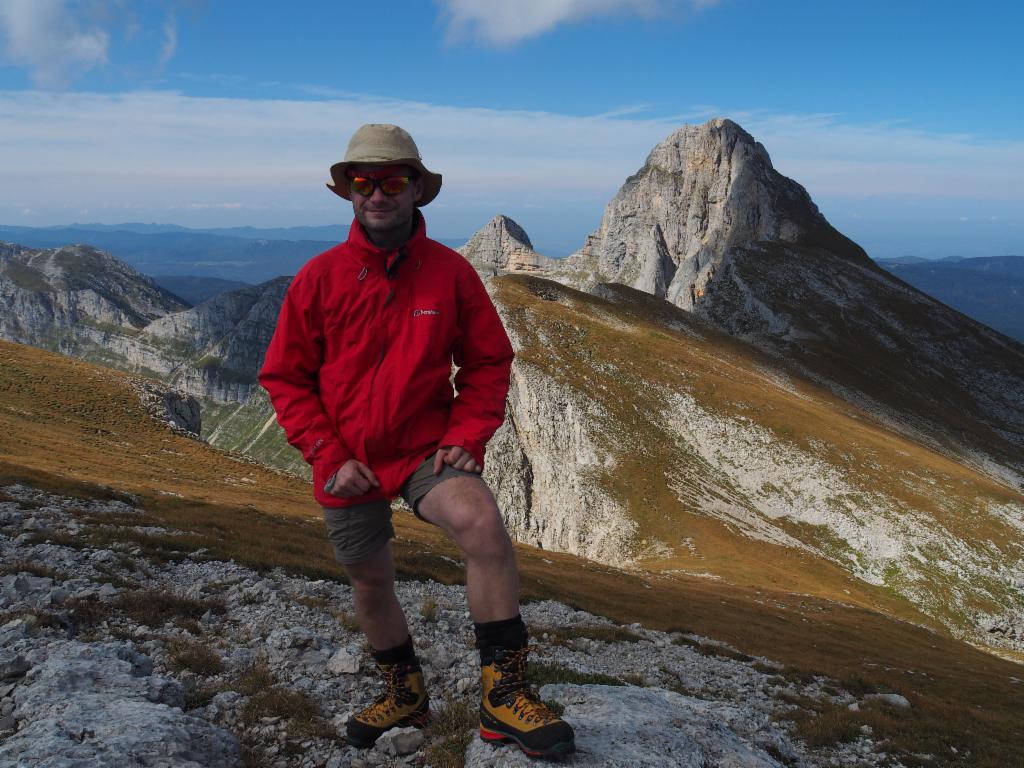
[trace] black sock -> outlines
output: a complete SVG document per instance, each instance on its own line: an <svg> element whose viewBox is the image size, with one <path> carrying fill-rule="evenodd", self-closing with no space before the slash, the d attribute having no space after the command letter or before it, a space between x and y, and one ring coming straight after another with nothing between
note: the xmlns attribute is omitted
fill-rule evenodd
<svg viewBox="0 0 1024 768"><path fill-rule="evenodd" d="M495 648L516 649L528 644L528 629L518 613L514 618L482 623L474 623L474 630L476 637L476 646L481 655L481 662L486 665L493 662Z"/></svg>
<svg viewBox="0 0 1024 768"><path fill-rule="evenodd" d="M416 662L417 659L411 635L409 635L403 643L389 649L379 650L373 649L371 652L374 659L378 664L390 664Z"/></svg>

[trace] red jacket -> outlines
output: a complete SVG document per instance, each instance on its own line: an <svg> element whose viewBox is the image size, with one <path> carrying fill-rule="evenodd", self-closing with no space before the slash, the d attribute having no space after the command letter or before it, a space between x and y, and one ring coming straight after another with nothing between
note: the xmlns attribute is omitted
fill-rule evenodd
<svg viewBox="0 0 1024 768"><path fill-rule="evenodd" d="M357 221L353 221L348 240L309 260L290 283L258 380L268 392L288 440L313 467L314 496L322 506L341 507L396 496L403 482L425 458L444 445L462 446L483 466L485 445L503 420L513 352L503 325L475 269L460 254L426 237L425 222L417 211L415 233L404 247L405 255L388 278L385 267L399 257L399 251L383 251L369 242ZM381 484L362 496L346 498L325 494L322 485L350 457L371 467ZM453 361L460 368L455 378L456 397L450 379Z"/></svg>

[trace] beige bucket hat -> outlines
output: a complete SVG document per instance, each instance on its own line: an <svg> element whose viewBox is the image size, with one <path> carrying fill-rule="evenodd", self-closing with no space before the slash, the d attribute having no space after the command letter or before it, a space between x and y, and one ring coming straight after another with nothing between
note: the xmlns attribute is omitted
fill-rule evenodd
<svg viewBox="0 0 1024 768"><path fill-rule="evenodd" d="M330 173L333 181L326 184L329 189L346 200L351 200L350 181L346 173L349 165L362 164L409 165L419 172L423 186L423 195L416 205L421 207L426 205L436 197L442 185L442 175L428 171L423 164L417 147L410 134L399 126L387 124L365 124L354 133L348 145L344 160L331 166Z"/></svg>

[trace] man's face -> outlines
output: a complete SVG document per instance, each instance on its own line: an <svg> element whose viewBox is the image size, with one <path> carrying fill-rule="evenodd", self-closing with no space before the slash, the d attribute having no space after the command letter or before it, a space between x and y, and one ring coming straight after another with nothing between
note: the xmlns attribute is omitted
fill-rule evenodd
<svg viewBox="0 0 1024 768"><path fill-rule="evenodd" d="M378 244L386 244L398 239L407 238L411 231L415 205L422 195L423 188L421 179L415 178L403 192L393 196L386 195L378 184L369 196L359 195L354 189L350 192L355 217L360 223L372 241ZM382 178L386 176L406 176L415 174L414 168L404 165L358 165L350 167L350 175L359 175L374 178Z"/></svg>

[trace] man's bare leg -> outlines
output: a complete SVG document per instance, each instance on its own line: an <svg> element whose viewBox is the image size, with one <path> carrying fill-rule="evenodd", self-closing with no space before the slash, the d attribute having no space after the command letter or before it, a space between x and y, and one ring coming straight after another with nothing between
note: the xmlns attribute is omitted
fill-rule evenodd
<svg viewBox="0 0 1024 768"><path fill-rule="evenodd" d="M372 648L376 650L391 649L403 643L409 635L407 623L394 589L394 565L390 541L369 560L345 566L353 591L355 609L358 622Z"/></svg>
<svg viewBox="0 0 1024 768"><path fill-rule="evenodd" d="M498 743L512 741L530 756L560 756L575 750L574 729L544 705L529 684L527 673L528 631L519 614L519 590L518 571L513 548L493 496L484 482L477 477L459 476L438 484L425 495L418 506L420 514L446 531L462 549L466 560L467 597L481 660L480 737L487 742Z"/></svg>
<svg viewBox="0 0 1024 768"><path fill-rule="evenodd" d="M465 555L467 596L471 616L477 624L516 617L519 613L519 577L514 551L496 502L488 486L479 478L461 476L446 480L432 488L420 501L418 511L423 518L439 526L452 537Z"/></svg>
<svg viewBox="0 0 1024 768"><path fill-rule="evenodd" d="M385 682L385 692L346 723L346 736L349 743L359 748L371 747L380 735L391 728L408 726L423 727L430 721L429 697L426 691L423 676L408 629L405 617L394 590L394 568L390 542L369 560L345 567L352 585L357 619L373 650L372 655Z"/></svg>

